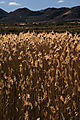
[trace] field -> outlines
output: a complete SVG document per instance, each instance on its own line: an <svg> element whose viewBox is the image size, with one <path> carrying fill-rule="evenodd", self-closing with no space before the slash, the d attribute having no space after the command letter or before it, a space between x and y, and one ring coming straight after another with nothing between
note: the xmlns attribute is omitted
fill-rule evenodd
<svg viewBox="0 0 80 120"><path fill-rule="evenodd" d="M25 33L29 31L29 32L33 32L33 31L37 33L47 32L48 33L54 31L55 32L62 33L66 33L64 32L68 31L73 34L78 33L79 35L80 31L80 22L66 23L54 23L50 22L52 23L48 22L43 22L45 23L41 22L43 23L22 23L18 24L20 23L12 24L0 24L0 33L5 34L6 33L7 34L11 33L15 34L13 33L18 34L21 32L24 32Z"/></svg>
<svg viewBox="0 0 80 120"><path fill-rule="evenodd" d="M45 32L39 33L32 32L22 33L22 32L18 34L19 35L10 33L11 34L3 34L5 35L0 34L0 120L79 120L80 118L80 35L76 34L72 35L72 34L68 32L60 33L56 33L52 32L46 33Z"/></svg>

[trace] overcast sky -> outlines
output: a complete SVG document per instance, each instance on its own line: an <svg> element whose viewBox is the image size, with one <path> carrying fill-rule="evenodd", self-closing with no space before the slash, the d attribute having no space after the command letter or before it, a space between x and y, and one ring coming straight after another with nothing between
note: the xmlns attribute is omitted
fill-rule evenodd
<svg viewBox="0 0 80 120"><path fill-rule="evenodd" d="M32 10L39 10L44 9L50 7L58 7L56 8L63 7L67 7L80 6L80 0L0 0L0 8L1 8L9 12L14 10L18 8L24 8L24 7L28 8Z"/></svg>

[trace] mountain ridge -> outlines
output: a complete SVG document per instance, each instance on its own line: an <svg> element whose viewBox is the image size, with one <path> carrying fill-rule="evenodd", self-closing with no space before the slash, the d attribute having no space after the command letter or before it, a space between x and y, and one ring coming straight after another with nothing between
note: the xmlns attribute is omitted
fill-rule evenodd
<svg viewBox="0 0 80 120"><path fill-rule="evenodd" d="M0 23L15 23L30 22L51 22L49 21L54 22L71 22L80 21L80 6L74 6L76 7L68 8L65 7L57 8L52 7L54 8L47 8L42 10L34 11L31 10L27 8L20 8L8 13L9 12L7 12L2 9L0 9Z"/></svg>

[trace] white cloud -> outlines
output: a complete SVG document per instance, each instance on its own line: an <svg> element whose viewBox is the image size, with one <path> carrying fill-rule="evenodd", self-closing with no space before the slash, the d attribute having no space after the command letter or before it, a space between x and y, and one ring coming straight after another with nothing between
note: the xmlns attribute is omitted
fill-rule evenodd
<svg viewBox="0 0 80 120"><path fill-rule="evenodd" d="M0 4L5 4L5 2L4 1L0 1Z"/></svg>
<svg viewBox="0 0 80 120"><path fill-rule="evenodd" d="M58 3L63 3L65 1L63 0L58 0Z"/></svg>
<svg viewBox="0 0 80 120"><path fill-rule="evenodd" d="M20 4L16 2L10 2L9 5L14 6L20 6Z"/></svg>

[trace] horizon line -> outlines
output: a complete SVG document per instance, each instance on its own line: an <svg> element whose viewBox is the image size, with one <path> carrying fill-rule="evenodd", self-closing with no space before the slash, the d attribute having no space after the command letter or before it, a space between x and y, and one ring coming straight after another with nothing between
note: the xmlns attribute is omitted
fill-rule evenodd
<svg viewBox="0 0 80 120"><path fill-rule="evenodd" d="M66 6L60 7L48 7L37 10L33 10L27 7L20 7L8 12L8 11L3 8L0 8L2 10L3 10L8 13L13 12L19 9L23 9L26 8L27 9L35 12L36 11L40 11L45 10L49 8L51 9L52 8L56 9L65 8L69 8L70 9L76 7L80 7L80 5L76 6L77 5L70 7L64 7Z"/></svg>

